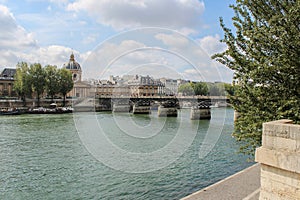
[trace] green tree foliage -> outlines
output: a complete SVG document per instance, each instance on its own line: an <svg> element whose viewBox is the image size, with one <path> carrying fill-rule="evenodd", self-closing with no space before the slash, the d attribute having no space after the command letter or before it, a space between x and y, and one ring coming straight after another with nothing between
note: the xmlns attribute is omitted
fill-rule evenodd
<svg viewBox="0 0 300 200"><path fill-rule="evenodd" d="M46 84L46 74L44 68L38 63L34 63L36 64L32 64L29 69L29 74L31 81L33 90L36 94L37 101L37 105L40 106L40 98L43 93L44 93Z"/></svg>
<svg viewBox="0 0 300 200"><path fill-rule="evenodd" d="M192 84L192 86L194 90L195 95L208 95L208 87L206 83L202 82L198 82L194 84Z"/></svg>
<svg viewBox="0 0 300 200"><path fill-rule="evenodd" d="M22 98L24 102L24 106L26 106L26 97L31 97L32 93L34 92L38 101L37 103L40 107L40 99L46 90L47 95L51 96L53 102L53 97L58 94L62 94L64 98L63 106L65 103L65 98L67 93L71 91L73 87L73 83L72 76L71 72L65 69L59 69L55 66L47 65L44 69L39 63L33 64L28 67L28 63L22 62L17 64L17 70L15 80L14 89L18 95Z"/></svg>
<svg viewBox="0 0 300 200"><path fill-rule="evenodd" d="M232 104L240 116L235 125L234 137L241 142L241 152L248 154L253 154L256 147L261 146L262 124L264 122L281 119L291 119L298 124L300 121L300 27L300 1L296 0L237 0L235 5L231 6L235 12L233 19L234 31L227 28L221 18L221 26L224 31L224 38L222 41L227 44L228 48L225 52L214 55L213 57L234 71L234 79L238 82L234 95L231 99Z"/></svg>
<svg viewBox="0 0 300 200"><path fill-rule="evenodd" d="M208 85L208 94L211 96L225 96L225 92L224 85L226 83L207 83Z"/></svg>
<svg viewBox="0 0 300 200"><path fill-rule="evenodd" d="M190 96L195 95L195 94L192 83L187 83L180 85L178 89L178 92L183 94L185 96Z"/></svg>
<svg viewBox="0 0 300 200"><path fill-rule="evenodd" d="M210 85L209 83L209 95L212 96L221 96L221 92L219 87L215 84L211 83Z"/></svg>
<svg viewBox="0 0 300 200"><path fill-rule="evenodd" d="M54 96L60 92L59 83L59 72L56 66L47 65L45 68L46 78L46 90L48 95L51 96L52 101L53 103Z"/></svg>
<svg viewBox="0 0 300 200"><path fill-rule="evenodd" d="M63 106L65 106L65 104L66 94L72 90L74 84L72 78L72 73L69 71L65 69L61 69L58 71L59 77L59 91L63 96Z"/></svg>
<svg viewBox="0 0 300 200"><path fill-rule="evenodd" d="M195 83L186 83L179 86L178 92L183 94L185 96L201 95L206 96L208 95L213 96L224 96L225 94L225 92L224 87L225 83L209 83L201 82L197 82ZM227 85L229 85L228 83Z"/></svg>
<svg viewBox="0 0 300 200"><path fill-rule="evenodd" d="M227 83L224 83L224 88L226 92L226 95L230 97L230 96L234 96L235 92L235 86L232 85Z"/></svg>
<svg viewBox="0 0 300 200"><path fill-rule="evenodd" d="M31 81L29 73L29 68L27 63L23 62L17 64L16 74L15 77L14 90L23 101L24 106L26 106L26 96L31 96L32 92L32 88Z"/></svg>

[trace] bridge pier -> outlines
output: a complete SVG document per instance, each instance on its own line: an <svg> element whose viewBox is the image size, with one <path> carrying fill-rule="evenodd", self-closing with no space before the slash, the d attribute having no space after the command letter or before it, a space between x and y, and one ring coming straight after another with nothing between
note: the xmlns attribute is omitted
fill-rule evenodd
<svg viewBox="0 0 300 200"><path fill-rule="evenodd" d="M96 104L96 111L101 111L99 112L104 111L112 111L112 104L111 99L99 99L99 102L97 106Z"/></svg>
<svg viewBox="0 0 300 200"><path fill-rule="evenodd" d="M115 103L114 102L112 111L115 112L130 112L130 110L131 106L128 104L121 104Z"/></svg>
<svg viewBox="0 0 300 200"><path fill-rule="evenodd" d="M169 101L162 102L160 106L158 108L158 116L161 117L177 117L178 113L178 102L172 101L169 100Z"/></svg>
<svg viewBox="0 0 300 200"><path fill-rule="evenodd" d="M134 103L133 108L133 114L150 114L151 112L150 106L151 107L150 101L142 100L141 101L137 101L139 102Z"/></svg>
<svg viewBox="0 0 300 200"><path fill-rule="evenodd" d="M190 118L192 120L197 120L201 119L199 120L206 119L211 119L211 114L210 107L207 103L203 102L200 102L198 105L191 107Z"/></svg>
<svg viewBox="0 0 300 200"><path fill-rule="evenodd" d="M161 117L177 117L178 113L177 108L171 108L173 107L167 108L160 106L158 108L158 116Z"/></svg>

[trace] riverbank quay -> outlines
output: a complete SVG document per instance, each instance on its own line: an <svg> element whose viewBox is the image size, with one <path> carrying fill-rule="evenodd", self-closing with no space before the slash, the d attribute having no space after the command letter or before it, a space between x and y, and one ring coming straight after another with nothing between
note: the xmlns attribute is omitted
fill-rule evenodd
<svg viewBox="0 0 300 200"><path fill-rule="evenodd" d="M57 114L72 113L73 111L72 105L77 102L81 100L79 99L66 99L65 104L65 106L63 106L63 99L41 99L40 102L40 106L37 106L38 104L36 99L26 99L25 103L22 100L18 99L14 99L10 98L12 99L0 99L0 115L9 115L30 114Z"/></svg>
<svg viewBox="0 0 300 200"><path fill-rule="evenodd" d="M27 108L37 107L37 99L28 99L27 97L25 102L17 98L11 98L9 99L0 99L0 108L14 108L29 107ZM63 99L61 98L59 99L41 99L40 102L40 106L43 107L50 107L50 104L55 103L59 106L62 106L63 104ZM66 106L70 106L76 102L80 100L76 99L67 98L65 102Z"/></svg>
<svg viewBox="0 0 300 200"><path fill-rule="evenodd" d="M259 200L260 184L260 164L254 164L254 165L243 170L218 182L188 196L180 200Z"/></svg>

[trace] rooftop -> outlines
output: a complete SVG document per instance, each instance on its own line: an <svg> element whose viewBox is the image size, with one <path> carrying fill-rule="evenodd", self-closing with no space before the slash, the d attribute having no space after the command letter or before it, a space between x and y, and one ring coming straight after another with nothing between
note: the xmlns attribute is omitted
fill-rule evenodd
<svg viewBox="0 0 300 200"><path fill-rule="evenodd" d="M13 79L16 73L16 69L14 68L6 68L1 72L0 77L1 78Z"/></svg>

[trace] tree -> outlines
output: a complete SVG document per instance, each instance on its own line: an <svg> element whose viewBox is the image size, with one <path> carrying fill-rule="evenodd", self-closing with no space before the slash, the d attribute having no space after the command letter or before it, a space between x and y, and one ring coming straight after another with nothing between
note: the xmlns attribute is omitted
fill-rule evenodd
<svg viewBox="0 0 300 200"><path fill-rule="evenodd" d="M194 90L195 95L208 95L208 87L206 83L202 82L198 82L194 84L192 84L192 86Z"/></svg>
<svg viewBox="0 0 300 200"><path fill-rule="evenodd" d="M209 95L212 96L220 96L221 94L219 87L215 84L214 83L210 83L208 89L209 87Z"/></svg>
<svg viewBox="0 0 300 200"><path fill-rule="evenodd" d="M36 94L37 100L37 106L40 106L40 96L44 93L45 89L46 81L46 75L45 71L39 63L36 63L31 65L29 70L29 74L31 81L33 90Z"/></svg>
<svg viewBox="0 0 300 200"><path fill-rule="evenodd" d="M180 85L178 89L178 92L183 94L184 96L188 96L195 95L194 89L193 88L193 84L191 83L187 83Z"/></svg>
<svg viewBox="0 0 300 200"><path fill-rule="evenodd" d="M59 83L59 91L63 96L63 106L65 106L66 94L72 90L74 84L72 78L72 73L69 71L65 69L61 69L58 71L59 77L58 75Z"/></svg>
<svg viewBox="0 0 300 200"><path fill-rule="evenodd" d="M300 1L296 0L237 0L235 5L231 6L236 13L232 20L235 28L234 32L225 26L222 19L220 20L224 33L224 38L222 41L227 44L228 48L225 52L214 55L213 58L225 65L234 71L234 80L238 82L236 87L234 96L231 97L231 102L235 110L241 115L235 124L235 129L233 135L241 144L240 151L247 154L253 154L256 147L261 146L262 124L264 122L286 118L291 119L296 123L300 123L300 27L299 23L300 19Z"/></svg>
<svg viewBox="0 0 300 200"><path fill-rule="evenodd" d="M236 87L232 85L227 83L224 83L224 88L226 92L226 95L230 97L230 96L234 96L235 88Z"/></svg>
<svg viewBox="0 0 300 200"><path fill-rule="evenodd" d="M32 93L32 87L31 80L29 74L29 69L28 64L24 62L21 62L17 64L16 74L15 77L14 90L23 101L23 105L26 106L26 96L30 96Z"/></svg>
<svg viewBox="0 0 300 200"><path fill-rule="evenodd" d="M47 65L45 68L46 78L46 90L48 95L51 96L52 101L53 103L54 96L60 92L59 89L59 77L58 70L56 66Z"/></svg>

